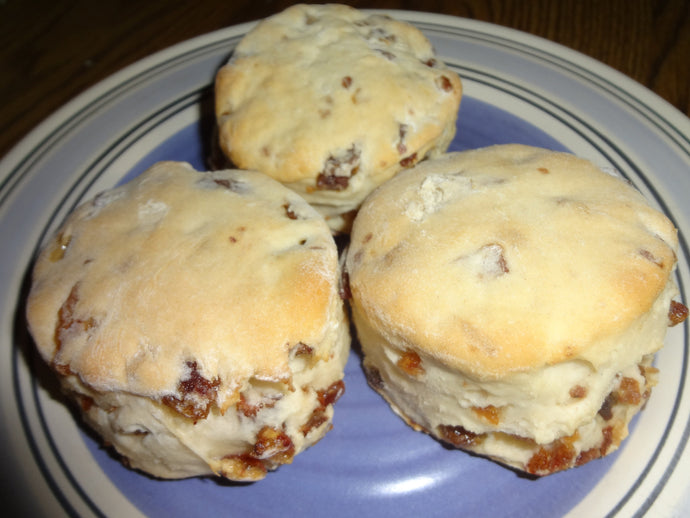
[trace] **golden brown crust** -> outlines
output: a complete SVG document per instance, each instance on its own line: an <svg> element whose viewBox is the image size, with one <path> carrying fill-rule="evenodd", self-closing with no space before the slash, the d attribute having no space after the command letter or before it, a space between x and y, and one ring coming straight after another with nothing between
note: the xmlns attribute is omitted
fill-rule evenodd
<svg viewBox="0 0 690 518"><path fill-rule="evenodd" d="M427 155L445 151L455 132L455 122L462 92L461 80L436 57L430 43L419 30L409 24L379 15L369 15L344 5L296 5L259 23L237 46L229 63L219 70L215 85L219 143L224 152L237 167L262 171L297 191L334 221L343 214L357 208L368 192L403 168L412 166Z"/></svg>
<svg viewBox="0 0 690 518"><path fill-rule="evenodd" d="M675 263L676 231L667 218L649 206L640 193L622 180L599 171L594 165L571 155L522 146L497 146L481 150L447 155L400 174L370 196L358 214L346 263L353 303L371 327L399 344L410 344L419 351L477 378L497 378L515 372L580 358L596 366L608 359L616 347L616 339L647 314L665 289Z"/></svg>
<svg viewBox="0 0 690 518"><path fill-rule="evenodd" d="M96 390L124 390L151 397L168 397L171 407L182 408L200 392L199 386L184 393L181 389L190 378L203 379L213 387L202 394L223 409L237 401L240 389L252 378L290 384L289 350L300 342L312 345L315 358L326 359L331 352L323 340L337 316L337 258L335 245L322 218L302 200L282 186L258 173L231 171L199 174L184 164L166 162L158 164L131 183L100 196L82 206L68 220L37 261L28 307L29 323L39 349L48 362L76 373ZM197 401L199 408L207 412L206 404Z"/></svg>

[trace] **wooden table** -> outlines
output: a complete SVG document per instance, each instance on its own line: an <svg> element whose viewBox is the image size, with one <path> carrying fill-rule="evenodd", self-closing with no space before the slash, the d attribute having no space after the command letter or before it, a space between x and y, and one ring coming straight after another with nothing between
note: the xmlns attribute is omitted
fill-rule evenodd
<svg viewBox="0 0 690 518"><path fill-rule="evenodd" d="M0 0L0 157L42 120L63 104L93 84L139 59L186 39L228 26L261 18L284 9L290 2L270 0L205 0L195 1L149 0L143 1L85 0ZM379 8L437 12L486 21L531 33L559 43L595 58L626 74L655 92L685 114L690 116L690 0L433 0L419 1L389 0L385 1L354 1L349 4L359 8Z"/></svg>

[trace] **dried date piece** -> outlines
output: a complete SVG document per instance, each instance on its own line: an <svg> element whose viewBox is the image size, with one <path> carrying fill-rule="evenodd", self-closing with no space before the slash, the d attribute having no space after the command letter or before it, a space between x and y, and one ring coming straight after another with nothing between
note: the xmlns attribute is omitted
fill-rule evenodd
<svg viewBox="0 0 690 518"><path fill-rule="evenodd" d="M76 306L79 300L79 283L75 283L72 287L68 296L58 310L58 316L57 325L55 331L55 344L59 352L67 333L78 331L86 332L96 325L95 320L91 317L85 319L76 317L75 312Z"/></svg>
<svg viewBox="0 0 690 518"><path fill-rule="evenodd" d="M451 82L446 75L441 75L435 79L435 83L437 88L445 92L450 92L454 89Z"/></svg>
<svg viewBox="0 0 690 518"><path fill-rule="evenodd" d="M240 394L240 399L236 405L237 411L245 416L250 418L254 418L262 408L262 404L250 404L245 397L244 394Z"/></svg>
<svg viewBox="0 0 690 518"><path fill-rule="evenodd" d="M402 167L407 168L414 166L418 159L417 157L417 153L416 152L401 160L399 163Z"/></svg>
<svg viewBox="0 0 690 518"><path fill-rule="evenodd" d="M208 380L201 375L198 370L198 366L196 361L187 361L186 365L190 372L188 377L180 381L177 388L179 396L164 396L161 401L169 407L186 417L193 419L195 422L200 419L205 419L208 415L211 406L215 401L217 394L217 388L220 384L220 379Z"/></svg>
<svg viewBox="0 0 690 518"><path fill-rule="evenodd" d="M266 425L256 434L255 442L250 451L240 454L227 455L222 458L223 464L220 474L233 480L258 480L264 478L269 468L273 468L277 465L291 463L295 453L295 447L289 436L283 431Z"/></svg>
<svg viewBox="0 0 690 518"><path fill-rule="evenodd" d="M258 480L264 478L267 473L267 469L262 461L253 457L249 454L243 454L239 455L228 455L223 458L224 466L221 472L222 476L237 480Z"/></svg>
<svg viewBox="0 0 690 518"><path fill-rule="evenodd" d="M472 407L473 412L481 418L493 425L498 425L500 421L500 409L492 405L490 405L483 407Z"/></svg>
<svg viewBox="0 0 690 518"><path fill-rule="evenodd" d="M588 390L587 392L587 388L580 385L575 385L570 389L569 394L572 398L577 399L581 399L587 396Z"/></svg>
<svg viewBox="0 0 690 518"><path fill-rule="evenodd" d="M285 432L265 425L259 432L256 437L256 441L250 454L253 458L283 464L291 462L295 451L293 442Z"/></svg>
<svg viewBox="0 0 690 518"><path fill-rule="evenodd" d="M640 372L645 379L645 391L643 397L646 401L651 395L651 387L657 383L658 377L659 369L652 366L639 365Z"/></svg>
<svg viewBox="0 0 690 518"><path fill-rule="evenodd" d="M668 315L669 321L669 326L674 326L679 324L686 320L688 316L688 308L683 304L679 302L675 301L671 301Z"/></svg>
<svg viewBox="0 0 690 518"><path fill-rule="evenodd" d="M601 408L599 409L598 413L605 421L609 421L613 416L613 408L617 402L616 394L612 392L607 396L602 404Z"/></svg>
<svg viewBox="0 0 690 518"><path fill-rule="evenodd" d="M237 411L242 413L245 417L254 418L258 413L258 412L265 408L271 408L275 407L276 403L282 399L282 394L277 393L259 396L258 402L254 403L250 403L247 399L245 395L241 392L239 401L236 405Z"/></svg>
<svg viewBox="0 0 690 518"><path fill-rule="evenodd" d="M319 173L316 183L317 189L324 190L331 190L340 191L346 189L349 185L350 178L358 172L360 165L360 160L361 152L354 144L341 155L330 155L325 162L323 170Z"/></svg>
<svg viewBox="0 0 690 518"><path fill-rule="evenodd" d="M484 438L484 434L477 434L468 430L461 426L443 425L439 425L437 429L440 437L445 441L456 447L460 448L473 446L479 444Z"/></svg>
<svg viewBox="0 0 690 518"><path fill-rule="evenodd" d="M632 405L638 405L642 400L642 395L640 391L640 386L637 380L627 377L623 377L620 383L620 385L617 391L617 401L620 403Z"/></svg>
<svg viewBox="0 0 690 518"><path fill-rule="evenodd" d="M291 357L300 357L313 356L314 352L314 348L302 342L298 342L292 349L291 347L290 353Z"/></svg>
<svg viewBox="0 0 690 518"><path fill-rule="evenodd" d="M298 219L298 215L294 211L292 207L289 203L282 204L284 209L287 217L292 220L296 220Z"/></svg>
<svg viewBox="0 0 690 518"><path fill-rule="evenodd" d="M409 375L413 377L419 377L425 373L420 356L415 352L411 350L405 350L397 361L397 366Z"/></svg>
<svg viewBox="0 0 690 518"><path fill-rule="evenodd" d="M76 305L79 299L78 294L78 284L74 284L70 291L70 292L58 311L58 320L55 332L55 341L58 352L61 348L64 333L68 331L75 323L74 312Z"/></svg>
<svg viewBox="0 0 690 518"><path fill-rule="evenodd" d="M325 389L317 392L317 397L320 404L324 407L333 404L338 401L345 391L345 386L344 381L340 380L333 383Z"/></svg>
<svg viewBox="0 0 690 518"><path fill-rule="evenodd" d="M585 451L581 452L575 460L575 466L580 466L598 458L605 456L609 448L613 441L613 428L610 425L602 430L602 441L599 447L595 447Z"/></svg>
<svg viewBox="0 0 690 518"><path fill-rule="evenodd" d="M300 429L301 433L306 437L312 430L317 428L324 424L328 419L327 414L326 416L324 409L320 408L320 407L313 411L306 423L301 426Z"/></svg>
<svg viewBox="0 0 690 518"><path fill-rule="evenodd" d="M318 391L317 396L318 405L313 411L306 423L301 426L300 430L305 437L314 429L319 427L329 420L325 412L329 405L333 405L345 392L345 383L341 380L335 382L325 389Z"/></svg>
<svg viewBox="0 0 690 518"><path fill-rule="evenodd" d="M613 418L613 409L618 404L639 405L643 400L649 396L649 391L641 393L639 382L633 378L627 377L623 377L620 382L618 388L610 393L605 399L598 413L606 422ZM645 374L645 370L641 367L643 374Z"/></svg>
<svg viewBox="0 0 690 518"><path fill-rule="evenodd" d="M526 471L531 474L538 475L543 475L552 473L566 469L572 466L575 459L576 451L572 444L574 437L568 437L557 440L547 446L540 447L538 451L531 457L526 467Z"/></svg>

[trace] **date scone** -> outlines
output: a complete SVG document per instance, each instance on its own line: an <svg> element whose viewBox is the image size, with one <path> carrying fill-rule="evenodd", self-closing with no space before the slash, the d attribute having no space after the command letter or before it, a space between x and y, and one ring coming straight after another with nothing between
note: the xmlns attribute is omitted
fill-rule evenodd
<svg viewBox="0 0 690 518"><path fill-rule="evenodd" d="M355 211L371 190L398 172L425 158L445 151L453 138L462 89L460 78L440 61L427 38L413 25L381 15L364 13L346 5L329 4L325 5L296 5L260 22L239 43L228 63L217 72L215 91L219 146L234 166L264 172L299 193L323 214L333 230L347 232Z"/></svg>
<svg viewBox="0 0 690 518"><path fill-rule="evenodd" d="M214 474L238 481L259 479L323 437L330 428L334 403L343 392L343 371L349 348L349 330L339 288L339 267L335 242L323 218L296 194L261 173L245 171L196 172L186 163L160 162L127 184L100 194L71 214L37 259L27 306L28 323L40 354L57 373L68 396L75 399L87 423L121 454L124 463L160 478L176 478Z"/></svg>
<svg viewBox="0 0 690 518"><path fill-rule="evenodd" d="M676 263L677 231L665 216L649 206L641 194L629 184L572 155L518 145L504 145L448 155L424 163L393 178L367 198L355 220L346 262L354 320L364 356L363 363L369 382L409 425L461 449L465 449L537 476L580 465L614 451L627 435L630 418L644 405L657 378L652 356L662 346L667 327L685 319L688 308L674 300L678 292L671 276Z"/></svg>

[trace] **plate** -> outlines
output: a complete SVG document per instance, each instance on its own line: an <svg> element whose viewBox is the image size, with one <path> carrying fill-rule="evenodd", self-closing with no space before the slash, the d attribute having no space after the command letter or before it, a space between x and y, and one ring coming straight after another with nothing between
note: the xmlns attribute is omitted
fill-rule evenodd
<svg viewBox="0 0 690 518"><path fill-rule="evenodd" d="M2 342L0 351L2 478L12 506L30 516L275 516L459 516L598 516L681 515L690 511L690 454L687 449L690 421L687 324L672 328L656 361L662 375L646 409L633 422L631 434L617 453L579 468L536 480L521 476L490 461L451 449L407 427L365 383L357 353L353 350L346 368L347 392L337 404L333 430L321 442L257 484L237 484L205 478L163 482L126 469L103 448L62 403L46 367L37 359L23 316L31 264L40 245L76 205L100 191L135 176L156 160L184 160L203 170L212 133L213 75L252 24L244 24L196 38L143 60L95 86L50 117L7 155L0 165L0 239ZM389 14L416 24L431 39L442 59L462 76L465 91L452 150L515 142L568 150L621 173L672 219L681 232L677 279L683 300L687 301L689 213L685 198L690 189L690 121L668 104L628 78L584 56L541 39L497 26L448 16L398 11Z"/></svg>

